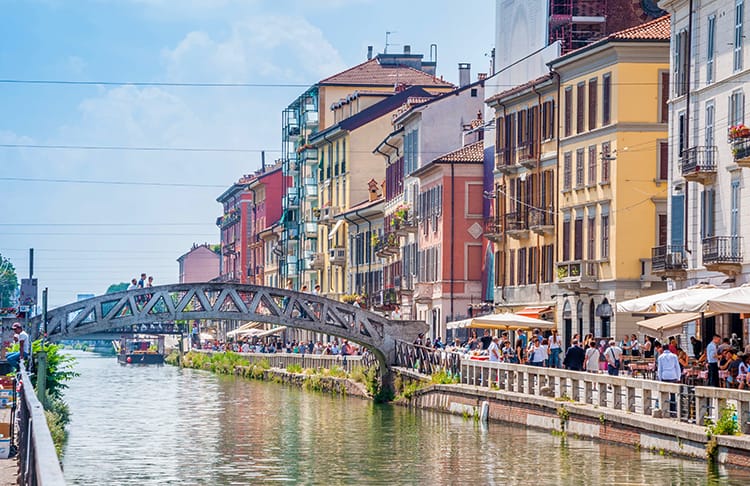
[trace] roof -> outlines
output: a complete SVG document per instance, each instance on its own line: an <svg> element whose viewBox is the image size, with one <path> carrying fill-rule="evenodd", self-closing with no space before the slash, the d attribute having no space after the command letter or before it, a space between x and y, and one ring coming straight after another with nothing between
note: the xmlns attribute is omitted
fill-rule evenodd
<svg viewBox="0 0 750 486"><path fill-rule="evenodd" d="M485 103L490 103L494 101L509 97L516 94L520 93L532 87L548 81L552 80L553 76L551 73L537 78L533 80L496 94L485 100Z"/></svg>
<svg viewBox="0 0 750 486"><path fill-rule="evenodd" d="M611 42L670 42L671 20L671 15L666 15L651 21L613 33L602 39L586 46L575 50L548 63L548 65L552 66L560 64L583 53Z"/></svg>
<svg viewBox="0 0 750 486"><path fill-rule="evenodd" d="M479 79L479 80L461 87L456 88L452 91L440 93L436 96L432 96L425 99L414 99L412 104L403 106L398 112L393 115L393 123L398 123L404 119L408 114L416 112L424 108L433 103L449 97L457 95L464 91L475 88L478 86L483 86L487 79Z"/></svg>
<svg viewBox="0 0 750 486"><path fill-rule="evenodd" d="M220 256L210 248L207 243L200 245L195 245L187 252L177 258L178 263L179 262L185 259L189 255L197 251L201 251L206 250L211 253L218 257Z"/></svg>
<svg viewBox="0 0 750 486"><path fill-rule="evenodd" d="M415 68L399 64L392 65L388 64L381 64L378 59L374 58L358 65L322 80L317 84L322 85L373 86L394 86L402 83L407 85L416 86L451 88L452 84Z"/></svg>
<svg viewBox="0 0 750 486"><path fill-rule="evenodd" d="M435 163L457 162L472 163L482 163L484 160L484 142L480 140L449 153L443 155L434 160Z"/></svg>
<svg viewBox="0 0 750 486"><path fill-rule="evenodd" d="M657 41L664 40L670 40L671 31L671 18L668 14L648 22L609 35L606 39L617 40L653 40Z"/></svg>
<svg viewBox="0 0 750 486"><path fill-rule="evenodd" d="M373 200L366 200L359 203L349 208L344 212L337 215L342 217L345 215L353 214L356 212L375 207L384 202L385 198L382 195L377 198Z"/></svg>
<svg viewBox="0 0 750 486"><path fill-rule="evenodd" d="M401 92L389 97L334 125L322 131L317 133L310 138L310 142L324 138L327 135L339 130L352 131L366 124L391 112L413 97L429 97L431 95L421 87L413 86Z"/></svg>

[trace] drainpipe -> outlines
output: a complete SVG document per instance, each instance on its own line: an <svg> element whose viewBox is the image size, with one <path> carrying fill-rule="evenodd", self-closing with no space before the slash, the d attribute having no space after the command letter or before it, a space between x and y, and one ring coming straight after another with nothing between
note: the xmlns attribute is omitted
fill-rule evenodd
<svg viewBox="0 0 750 486"><path fill-rule="evenodd" d="M686 101L685 126L685 135L688 142L688 148L690 145L690 112L691 108L690 104L691 100L691 66L692 44L693 12L693 6L694 0L689 0L689 7L688 32L687 61L687 65L686 82L687 86ZM684 248L686 253L692 254L689 248L688 231L688 224L687 219L689 207L688 203L689 199L689 181L685 180L684 214L683 229Z"/></svg>
<svg viewBox="0 0 750 486"><path fill-rule="evenodd" d="M454 295L455 257L454 259L455 253L455 161L450 161L451 171L451 229L450 227L451 235L450 252L451 256L450 271L450 300L451 320L455 320L454 307Z"/></svg>
<svg viewBox="0 0 750 486"><path fill-rule="evenodd" d="M532 82L531 91L537 95L538 103L538 110L536 123L537 133L536 131L537 136L534 142L537 153L537 162L535 172L538 178L541 174L541 135L542 103L542 95L536 90L536 86ZM538 260L537 258L536 279L536 291L539 297L541 295L540 281L541 279L541 248L540 250L541 237L537 232L536 239ZM533 206L538 208L537 203L534 199L535 194L532 192L532 207ZM541 187L540 181L538 181L539 186ZM532 185L532 190L533 191L533 183Z"/></svg>

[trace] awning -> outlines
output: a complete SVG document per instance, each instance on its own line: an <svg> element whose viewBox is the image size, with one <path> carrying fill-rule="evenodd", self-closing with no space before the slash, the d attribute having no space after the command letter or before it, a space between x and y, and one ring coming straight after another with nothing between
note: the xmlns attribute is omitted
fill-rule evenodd
<svg viewBox="0 0 750 486"><path fill-rule="evenodd" d="M529 306L515 313L518 315L538 319L540 319L542 315L546 314L552 311L552 306Z"/></svg>
<svg viewBox="0 0 750 486"><path fill-rule="evenodd" d="M711 311L729 313L750 313L750 285L746 285L728 290L727 292L708 301L708 307Z"/></svg>
<svg viewBox="0 0 750 486"><path fill-rule="evenodd" d="M507 330L528 330L536 328L543 329L551 329L556 327L556 323L510 313L499 313L451 322L447 324L447 329L472 328Z"/></svg>
<svg viewBox="0 0 750 486"><path fill-rule="evenodd" d="M287 326L278 326L278 327L258 333L255 337L265 337L271 335L276 334L285 330Z"/></svg>
<svg viewBox="0 0 750 486"><path fill-rule="evenodd" d="M344 221L339 219L330 231L328 235L328 239L332 239L336 234L339 228L340 228Z"/></svg>
<svg viewBox="0 0 750 486"><path fill-rule="evenodd" d="M648 334L648 332L662 334L666 331L682 326L684 323L701 319L701 313L691 312L684 313L676 313L666 314L656 317L639 321L636 323L639 328L645 329ZM714 315L713 313L706 313L706 317Z"/></svg>
<svg viewBox="0 0 750 486"><path fill-rule="evenodd" d="M261 322L253 321L249 321L238 328L234 330L227 332L227 337L233 337L239 335L253 335L256 331L260 332L257 328L264 324Z"/></svg>

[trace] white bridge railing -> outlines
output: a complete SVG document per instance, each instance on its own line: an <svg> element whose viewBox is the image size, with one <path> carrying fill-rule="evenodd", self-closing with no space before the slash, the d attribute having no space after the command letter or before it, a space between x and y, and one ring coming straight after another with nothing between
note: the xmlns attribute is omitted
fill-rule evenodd
<svg viewBox="0 0 750 486"><path fill-rule="evenodd" d="M348 372L358 366L366 367L377 366L377 360L372 354L368 353L361 355L323 355L292 353L245 353L240 352L234 353L248 360L251 365L265 361L272 367L283 369L290 365L299 365L304 369L331 369L334 367L340 367ZM193 349L192 351L210 354L217 353L219 351Z"/></svg>
<svg viewBox="0 0 750 486"><path fill-rule="evenodd" d="M742 432L746 434L750 433L750 391L686 385L644 379L530 366L499 362L474 361L462 358L460 378L462 384L485 387L532 396L562 398L567 399L574 403L585 404L618 411L650 416L659 410L664 417L704 426L706 418L716 419L719 411L730 405L735 405Z"/></svg>

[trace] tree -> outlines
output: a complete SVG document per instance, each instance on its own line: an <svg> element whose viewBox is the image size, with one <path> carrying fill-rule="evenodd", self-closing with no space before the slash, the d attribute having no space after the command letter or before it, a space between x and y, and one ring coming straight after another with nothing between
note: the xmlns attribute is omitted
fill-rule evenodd
<svg viewBox="0 0 750 486"><path fill-rule="evenodd" d="M0 307L11 307L15 305L18 286L18 280L14 266L9 260L0 255Z"/></svg>
<svg viewBox="0 0 750 486"><path fill-rule="evenodd" d="M129 283L125 282L115 284L111 284L106 291L106 294L127 290Z"/></svg>

